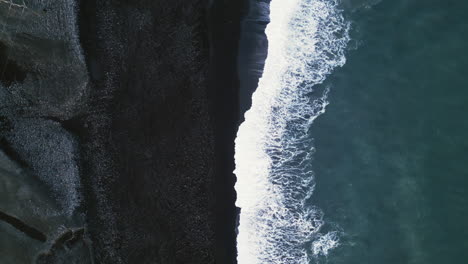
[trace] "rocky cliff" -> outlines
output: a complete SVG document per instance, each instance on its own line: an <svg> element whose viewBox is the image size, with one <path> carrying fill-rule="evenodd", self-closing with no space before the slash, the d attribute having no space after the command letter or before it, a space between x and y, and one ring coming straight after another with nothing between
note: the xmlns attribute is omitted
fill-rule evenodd
<svg viewBox="0 0 468 264"><path fill-rule="evenodd" d="M1 263L178 263L233 263L235 258L235 226L236 210L234 206L233 143L239 117L238 100L237 56L241 16L245 7L244 2L195 0L149 1L106 1L102 0L62 1L2 1L0 5L0 74L0 112L1 174L0 231L8 235L0 238Z"/></svg>

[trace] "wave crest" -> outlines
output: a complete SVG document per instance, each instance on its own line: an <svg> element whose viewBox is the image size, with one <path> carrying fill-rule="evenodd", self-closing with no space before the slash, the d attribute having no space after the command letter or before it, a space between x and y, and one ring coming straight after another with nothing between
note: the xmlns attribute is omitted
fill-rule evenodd
<svg viewBox="0 0 468 264"><path fill-rule="evenodd" d="M255 92L252 97L252 107L245 115L245 121L240 125L236 141L236 150L235 154L237 183L235 187L238 195L236 205L241 208L239 231L237 240L238 252L238 263L243 264L268 263L309 263L310 257L319 254L327 254L329 250L338 244L338 237L335 232L320 236L319 232L324 223L322 212L317 208L305 205L306 200L311 196L314 189L314 175L311 165L313 150L313 140L309 134L310 127L314 120L325 111L327 104L328 89L320 93L316 89L316 85L322 83L334 68L341 66L345 63L344 50L349 40L348 33L349 25L345 21L334 0L290 0L286 1L272 0L270 7L270 23L265 31L269 41L268 55L263 75Z"/></svg>

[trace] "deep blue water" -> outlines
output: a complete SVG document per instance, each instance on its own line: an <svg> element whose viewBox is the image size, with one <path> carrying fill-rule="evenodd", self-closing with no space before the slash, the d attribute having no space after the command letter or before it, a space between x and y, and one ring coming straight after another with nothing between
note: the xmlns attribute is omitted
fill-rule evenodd
<svg viewBox="0 0 468 264"><path fill-rule="evenodd" d="M311 202L323 210L327 222L339 227L342 234L339 247L320 261L335 264L388 264L410 264L468 263L468 82L466 78L468 71L468 2L448 0L384 0L380 1L347 1L342 3L346 17L352 24L350 35L352 40L348 46L347 63L328 77L324 84L331 86L327 111L312 125L311 134L315 139L316 152L313 163L316 176L316 188Z"/></svg>
<svg viewBox="0 0 468 264"><path fill-rule="evenodd" d="M252 101L252 106L240 128L236 144L237 205L242 208L238 241L239 264L267 263L276 264L332 263L337 264L411 264L468 263L468 117L468 81L468 54L465 50L468 42L468 2L449 0L302 0L288 1L272 0L271 22L267 28L269 50L263 74Z"/></svg>

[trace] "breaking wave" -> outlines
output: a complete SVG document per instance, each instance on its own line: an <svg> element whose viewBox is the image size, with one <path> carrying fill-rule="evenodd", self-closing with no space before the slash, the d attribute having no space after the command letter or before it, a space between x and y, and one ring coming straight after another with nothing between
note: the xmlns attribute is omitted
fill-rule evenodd
<svg viewBox="0 0 468 264"><path fill-rule="evenodd" d="M312 167L313 142L309 130L314 120L325 111L327 104L328 88L322 91L316 87L335 69L345 63L344 51L349 40L348 33L349 25L344 19L335 0L272 0L270 7L270 23L266 29L269 45L263 75L255 92L252 97L252 105L238 131L235 154L237 183L235 187L238 195L236 205L241 208L239 231L237 239L238 255L238 263L243 264L295 264L310 263L315 256L324 255L339 244L338 232L321 233L321 228L324 224L322 211L305 203L312 194L315 185Z"/></svg>

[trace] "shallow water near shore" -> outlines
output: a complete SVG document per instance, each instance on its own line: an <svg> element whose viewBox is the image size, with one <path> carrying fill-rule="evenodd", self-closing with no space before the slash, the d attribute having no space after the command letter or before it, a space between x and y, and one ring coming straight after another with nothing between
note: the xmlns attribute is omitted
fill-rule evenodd
<svg viewBox="0 0 468 264"><path fill-rule="evenodd" d="M462 263L467 259L468 239L468 170L464 164L468 158L468 122L464 115L468 110L468 94L464 72L468 65L465 48L468 41L468 20L463 17L468 10L468 4L460 1L417 0L405 1L356 1L347 0L333 7L343 22L337 32L343 34L343 28L350 24L349 41L343 49L346 63L338 64L327 72L323 82L312 83L312 89L304 93L305 86L297 85L295 98L287 104L294 105L303 99L310 108L299 108L305 112L284 110L277 104L267 117L265 137L249 149L242 149L242 141L236 143L236 161L238 169L246 159L265 161L263 169L258 162L250 163L249 184L243 185L257 188L237 186L238 204L242 208L238 241L239 263L454 263ZM262 132L259 128L243 134L242 125L239 138L259 139L254 132ZM295 118L289 118L284 127L279 119L284 113L295 114ZM255 94L251 113L246 115L246 123L255 114ZM237 169L236 174L242 185L244 175ZM317 68L309 68L307 74L317 74ZM278 90L290 90L291 81ZM263 78L269 74L268 64L270 57L267 61ZM297 116L316 120L304 123ZM255 229L242 229L243 221ZM294 39L290 38L286 45L293 45ZM261 80L257 92L264 87ZM254 125L263 124L257 118ZM299 126L306 135L298 133ZM280 135L281 139L269 141ZM264 103L261 109L269 109Z"/></svg>

